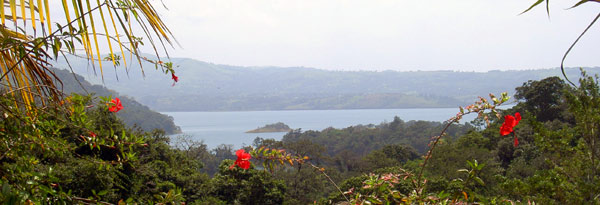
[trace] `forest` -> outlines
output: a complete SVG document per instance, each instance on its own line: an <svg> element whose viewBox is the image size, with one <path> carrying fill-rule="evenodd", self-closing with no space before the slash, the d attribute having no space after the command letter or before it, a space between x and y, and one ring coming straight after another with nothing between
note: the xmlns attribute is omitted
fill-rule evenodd
<svg viewBox="0 0 600 205"><path fill-rule="evenodd" d="M166 132L176 132L176 128L168 117L150 112L148 108L99 86L78 84L93 91L65 93L68 72L53 70L51 61L70 54L83 59L84 65L72 64L77 68L92 68L95 75L99 72L103 83L107 67L126 64L125 51L129 54L129 64L136 60L141 74L145 75L143 63L159 74L170 76L173 81L159 88L178 85L180 78L190 77L192 82L201 75L186 75L159 55L159 50L178 43L151 3L147 0L91 1L62 1L62 13L55 14L47 0L22 1L8 0L0 8L0 152L0 202L4 204L526 204L600 204L600 93L599 76L582 68L578 79L572 76L573 70L564 68L564 62L570 51L600 16L596 17L565 52L560 69L562 76L527 77L511 87L516 94L485 88L486 95L472 94L458 96L464 87L455 87L453 96L436 96L418 99L424 102L449 100L451 105L470 96L473 104L458 107L456 115L443 122L405 121L399 118L377 125L357 125L341 129L329 128L322 130L291 130L280 140L256 138L253 145L239 149L226 144L210 149L201 142L191 140L185 136L169 137ZM480 88L473 83L488 83L492 80L457 79L467 88ZM147 58L139 48L145 43L154 50L156 58ZM546 12L550 13L549 0L536 0L524 13L545 2ZM293 89L307 89L304 85L293 84L291 79L279 78ZM516 79L505 75L495 80L508 85ZM146 118L157 118L156 123L145 124L133 121ZM346 82L329 81L336 88L348 88ZM464 115L478 115L473 122L462 122ZM598 3L598 0L580 0L572 8L588 3ZM402 85L381 83L380 91ZM503 110L499 106L512 102L517 105ZM326 72L318 78L327 79L336 72ZM356 97L351 95L333 100L344 101ZM109 54L104 56L99 53L107 48ZM266 78L249 78L258 82ZM410 84L417 89L428 88ZM122 69L128 77L128 67ZM298 71L292 68L281 72ZM384 82L370 79L366 82ZM224 71L234 72L236 68Z"/></svg>
<svg viewBox="0 0 600 205"><path fill-rule="evenodd" d="M11 99L6 97L2 99L3 118L0 125L0 135L5 143L0 149L1 159L2 190L0 200L6 203L106 203L123 204L142 203L231 204L313 204L364 203L379 204L420 203L474 203L505 204L534 202L544 204L583 203L597 200L600 185L598 179L599 147L597 143L600 106L600 89L597 77L587 76L584 71L577 88L556 77L551 77L537 81L527 81L515 89L517 105L509 109L483 113L490 118L481 117L467 124L417 121L404 121L398 118L390 122L372 126L353 126L342 129L329 128L321 131L291 130L281 141L257 138L252 145L236 151L233 147L225 145L209 150L206 145L182 137L170 139L161 131L146 132L129 128L109 109L114 105L104 102L93 102L92 97L75 94L67 98L66 106L60 106L37 113L35 117L11 106ZM481 108L494 108L492 101L501 103L510 97L494 97L488 101L462 108L464 113ZM513 125L510 132L501 134L502 129L512 116ZM431 144L445 127L444 133L435 147Z"/></svg>

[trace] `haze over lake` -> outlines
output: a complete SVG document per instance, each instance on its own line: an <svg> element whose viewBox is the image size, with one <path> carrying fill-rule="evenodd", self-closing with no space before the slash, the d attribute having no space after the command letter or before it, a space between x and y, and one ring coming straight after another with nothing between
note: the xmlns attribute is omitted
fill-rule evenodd
<svg viewBox="0 0 600 205"><path fill-rule="evenodd" d="M251 111L229 112L161 112L174 118L175 124L181 127L183 133L178 135L186 135L197 141L203 141L209 148L213 148L221 144L232 144L236 148L246 145L251 145L253 140L257 137L268 138L273 138L279 140L286 134L285 132L273 133L244 133L247 131L269 124L278 122L282 122L288 125L293 129L312 130L322 130L329 127L339 128L343 128L360 124L365 125L372 124L376 125L385 121L390 122L396 115L405 121L415 120L436 121L441 122L446 120L455 115L460 110L457 108L422 108L420 109L366 109L344 110L306 110L284 111ZM462 123L471 121L476 117L475 113L467 116L462 120Z"/></svg>

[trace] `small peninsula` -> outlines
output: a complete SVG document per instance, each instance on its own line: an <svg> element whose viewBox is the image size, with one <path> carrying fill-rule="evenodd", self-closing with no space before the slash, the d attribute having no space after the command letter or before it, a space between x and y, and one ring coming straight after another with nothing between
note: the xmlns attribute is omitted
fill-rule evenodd
<svg viewBox="0 0 600 205"><path fill-rule="evenodd" d="M265 125L265 126L257 128L257 129L246 131L246 133L260 133L279 132L288 132L292 130L289 126L281 122L277 122L277 123Z"/></svg>

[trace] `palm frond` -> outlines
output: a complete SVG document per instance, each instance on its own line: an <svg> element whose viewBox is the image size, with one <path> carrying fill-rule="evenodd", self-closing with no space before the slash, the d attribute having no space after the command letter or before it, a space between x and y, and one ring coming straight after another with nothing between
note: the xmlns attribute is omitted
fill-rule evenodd
<svg viewBox="0 0 600 205"><path fill-rule="evenodd" d="M114 53L113 48L114 43L118 44L121 56L126 56L125 50L136 57L141 68L142 59L153 62L139 56L139 48L142 44L140 36L144 36L156 52L158 41L165 51L167 45L173 46L175 41L171 32L158 14L149 0L65 0L61 1L64 12L51 15L48 0L2 0L3 4L0 8L0 73L0 87L23 102L19 104L28 106L37 102L45 103L45 99L50 99L57 102L61 99L60 92L57 92L55 82L61 82L50 69L51 65L48 61L57 59L59 53L70 53L77 55L75 47L80 47L88 60L94 67L94 73L96 62L100 70L100 75L104 78L101 53L107 53L111 55L105 59L111 60L115 70L120 64L117 60L122 59L127 68L126 58L121 58ZM102 25L104 34L98 33L97 26L100 21ZM138 32L132 29L132 24L137 24L142 30ZM101 50L100 43L107 43L108 51ZM67 19L63 22L54 22L50 19ZM106 42L98 38L99 35L106 35ZM124 35L127 39L126 43L121 39ZM164 64L155 62L159 67ZM106 17L104 10L109 11ZM59 26L53 29L53 24ZM98 22L98 13L100 18Z"/></svg>

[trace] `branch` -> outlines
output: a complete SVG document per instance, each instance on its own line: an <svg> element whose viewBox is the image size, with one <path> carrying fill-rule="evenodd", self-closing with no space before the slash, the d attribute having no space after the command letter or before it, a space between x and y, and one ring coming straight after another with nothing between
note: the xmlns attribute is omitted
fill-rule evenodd
<svg viewBox="0 0 600 205"><path fill-rule="evenodd" d="M421 181L422 175L428 161L431 157L436 146L443 135L445 135L446 130L454 123L460 122L459 121L460 118L454 118L452 121L448 122L448 123L441 132L440 135L436 136L435 139L435 140L427 154L424 160L423 164L420 169L419 172L417 179L417 183L418 187L415 188L417 188L421 186ZM461 114L464 115L469 114L467 113L465 114ZM417 193L420 194L422 193Z"/></svg>
<svg viewBox="0 0 600 205"><path fill-rule="evenodd" d="M89 205L95 204L93 205L97 204L112 205L115 205L107 202L105 202L94 200L89 199L85 198L77 197L72 197L70 198L74 201L78 201L81 202L85 204L91 204Z"/></svg>
<svg viewBox="0 0 600 205"><path fill-rule="evenodd" d="M349 204L350 202L350 200L346 197L344 193L340 188L325 172L323 168L318 167L313 164L309 162L307 163L322 173L334 186L342 195L346 200Z"/></svg>

